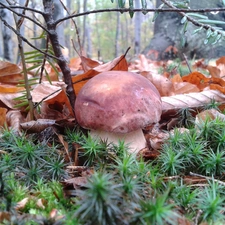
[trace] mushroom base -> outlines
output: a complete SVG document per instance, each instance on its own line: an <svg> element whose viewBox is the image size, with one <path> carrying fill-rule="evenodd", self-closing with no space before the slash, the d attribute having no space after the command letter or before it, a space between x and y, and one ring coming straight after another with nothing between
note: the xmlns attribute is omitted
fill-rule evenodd
<svg viewBox="0 0 225 225"><path fill-rule="evenodd" d="M112 143L118 145L119 141L124 141L125 145L129 146L128 147L128 152L137 154L139 151L146 147L146 140L143 133L142 129L141 129L128 133L125 134L108 132L100 130L91 130L90 133L91 137L103 140L107 140L109 142L107 143Z"/></svg>

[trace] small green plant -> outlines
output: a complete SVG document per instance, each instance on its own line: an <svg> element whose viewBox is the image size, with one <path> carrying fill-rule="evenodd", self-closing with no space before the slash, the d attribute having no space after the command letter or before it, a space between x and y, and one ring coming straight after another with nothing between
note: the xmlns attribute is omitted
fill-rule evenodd
<svg viewBox="0 0 225 225"><path fill-rule="evenodd" d="M155 196L148 200L140 202L140 212L136 213L134 216L134 220L135 222L133 224L155 225L173 224L177 224L177 222L178 214L175 212L173 204L167 202L168 200L168 193L167 193L156 196Z"/></svg>
<svg viewBox="0 0 225 225"><path fill-rule="evenodd" d="M225 221L225 217L223 213L222 212L224 211L225 207L224 201L225 201L224 193L223 189L225 188L220 185L213 178L209 183L209 187L204 188L204 190L200 191L198 201L198 209L201 209L202 211L201 219L202 221L206 221L210 224L214 224L217 222L223 222Z"/></svg>
<svg viewBox="0 0 225 225"><path fill-rule="evenodd" d="M0 148L5 152L0 155L0 162L3 169L4 167L3 176L6 177L11 173L15 173L20 180L29 185L34 182L35 182L41 177L47 181L53 179L60 180L65 174L65 165L63 158L59 153L56 146L50 147L36 140L32 139L32 137L27 138L27 135L23 134L20 136L12 131L7 130L3 130L3 134L0 140Z"/></svg>
<svg viewBox="0 0 225 225"><path fill-rule="evenodd" d="M92 138L90 134L88 134L87 138L85 135L82 145L82 149L84 150L82 156L86 158L85 165L90 166L97 162L101 162L102 160L104 163L104 160L107 156L107 142L103 141L100 141L97 139Z"/></svg>
<svg viewBox="0 0 225 225"><path fill-rule="evenodd" d="M207 153L200 167L200 168L204 174L208 175L219 176L223 174L224 174L225 170L225 152L223 151L217 150L215 153L214 151L210 149Z"/></svg>
<svg viewBox="0 0 225 225"><path fill-rule="evenodd" d="M168 175L177 175L184 172L186 160L183 156L182 150L178 151L180 152L174 150L171 145L163 145L162 151L160 155L157 160L158 163L160 164L162 172Z"/></svg>
<svg viewBox="0 0 225 225"><path fill-rule="evenodd" d="M95 172L89 180L87 186L87 190L79 191L78 195L80 199L78 203L79 207L75 214L82 221L89 224L101 225L105 225L116 224L117 218L121 217L121 212L119 207L117 206L120 201L120 196L118 192L118 185L114 184L112 179L112 175L105 173Z"/></svg>
<svg viewBox="0 0 225 225"><path fill-rule="evenodd" d="M179 206L183 210L186 215L190 215L191 216L188 216L193 218L197 211L196 205L198 200L198 189L192 189L190 186L184 185L182 179L179 183L178 181L177 184L173 190L171 195L175 202L175 204Z"/></svg>

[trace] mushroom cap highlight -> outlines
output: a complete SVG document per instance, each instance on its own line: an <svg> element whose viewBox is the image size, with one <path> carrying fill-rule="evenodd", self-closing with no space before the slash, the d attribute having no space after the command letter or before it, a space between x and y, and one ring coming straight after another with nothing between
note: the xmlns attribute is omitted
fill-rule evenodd
<svg viewBox="0 0 225 225"><path fill-rule="evenodd" d="M122 71L106 71L108 72L103 72L90 79L81 89L77 96L75 103L75 113L77 121L83 128L97 130L101 130L118 133L127 133L141 128L142 129L147 126L158 122L160 119L162 111L161 97L158 91L152 83L146 78L141 75L132 72Z"/></svg>

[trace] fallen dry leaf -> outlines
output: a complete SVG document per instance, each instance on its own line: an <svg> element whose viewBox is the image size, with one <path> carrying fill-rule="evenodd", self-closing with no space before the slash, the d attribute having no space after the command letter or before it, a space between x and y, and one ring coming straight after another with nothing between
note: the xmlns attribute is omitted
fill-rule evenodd
<svg viewBox="0 0 225 225"><path fill-rule="evenodd" d="M77 58L71 58L69 64L69 66L72 72L77 71L82 69L81 62L81 58L79 57L75 57Z"/></svg>
<svg viewBox="0 0 225 225"><path fill-rule="evenodd" d="M81 61L81 64L84 71L85 72L86 72L92 69L101 65L98 61L93 60L89 58L87 58L83 56L80 57Z"/></svg>
<svg viewBox="0 0 225 225"><path fill-rule="evenodd" d="M207 69L212 77L216 77L219 78L220 76L220 71L221 73L220 69L214 66L209 65L208 64Z"/></svg>
<svg viewBox="0 0 225 225"><path fill-rule="evenodd" d="M0 214L0 223L7 222L5 221L10 221L11 216L10 212L1 211Z"/></svg>
<svg viewBox="0 0 225 225"><path fill-rule="evenodd" d="M67 155L67 159L65 160L68 162L72 160L70 160L71 158L69 152L69 148L68 141L67 143L64 139L64 136L60 134L56 133L57 136L60 142L63 146Z"/></svg>
<svg viewBox="0 0 225 225"><path fill-rule="evenodd" d="M87 177L76 177L63 181L67 184L72 184L75 189L77 189L79 187L87 187Z"/></svg>
<svg viewBox="0 0 225 225"><path fill-rule="evenodd" d="M25 122L20 124L21 128L25 131L29 133L38 133L44 130L50 126L54 125L56 122L55 120L47 119L39 119L35 121L34 120L32 121Z"/></svg>
<svg viewBox="0 0 225 225"><path fill-rule="evenodd" d="M67 107L71 115L73 116L74 114L68 98L65 89L66 85L62 82L53 82L54 85L51 85L47 83L43 83L36 86L31 92L33 102L40 103L40 102L44 102L49 105L53 105L55 104L59 105L63 108L64 104Z"/></svg>
<svg viewBox="0 0 225 225"><path fill-rule="evenodd" d="M208 109L210 110L205 110L197 114L195 119L195 123L196 125L206 121L207 120L213 120L217 118L222 119L220 120L225 120L225 115L221 113L215 109Z"/></svg>
<svg viewBox="0 0 225 225"><path fill-rule="evenodd" d="M17 203L15 207L16 210L20 210L24 209L29 200L29 198L27 197L18 202Z"/></svg>
<svg viewBox="0 0 225 225"><path fill-rule="evenodd" d="M114 59L114 60L104 64L98 66L93 68L86 72L86 73L75 76L72 77L72 81L74 85L74 88L76 95L78 94L80 90L87 81L96 75L102 72L107 71L113 70L126 71L128 70L128 65L124 55L121 56Z"/></svg>
<svg viewBox="0 0 225 225"><path fill-rule="evenodd" d="M220 58L216 60L216 65L218 66L220 64L224 64L225 66L225 56L224 56L220 57Z"/></svg>
<svg viewBox="0 0 225 225"><path fill-rule="evenodd" d="M200 90L201 91L206 87L209 85L210 79L211 78L204 77L206 76L201 73L196 71L194 72L193 72L188 75L182 77L183 82L188 82L192 84L195 84Z"/></svg>
<svg viewBox="0 0 225 225"><path fill-rule="evenodd" d="M166 116L171 114L173 115L177 113L179 109L188 108L199 108L208 104L212 101L215 101L220 103L225 104L225 95L220 92L216 90L206 90L208 91L204 91L197 93L193 93L176 95L172 96L165 96L161 98L162 100L162 117L166 117Z"/></svg>
<svg viewBox="0 0 225 225"><path fill-rule="evenodd" d="M3 127L6 123L6 117L7 109L5 108L1 108L0 106L0 127Z"/></svg>
<svg viewBox="0 0 225 225"><path fill-rule="evenodd" d="M22 80L23 80L23 76L21 72L22 72L21 68L20 68L15 64L5 61L0 61L0 82L4 83L17 84Z"/></svg>
<svg viewBox="0 0 225 225"><path fill-rule="evenodd" d="M198 87L194 84L192 84L188 82L176 82L178 83L173 83L174 94L185 94L193 92L198 92L200 91Z"/></svg>
<svg viewBox="0 0 225 225"><path fill-rule="evenodd" d="M159 92L161 96L169 96L174 94L174 87L172 82L167 78L158 74L153 74L150 72L144 72L146 71L139 73L142 75L152 82Z"/></svg>
<svg viewBox="0 0 225 225"><path fill-rule="evenodd" d="M9 127L15 132L19 134L21 133L21 128L20 124L24 121L24 117L22 115L20 110L11 110L7 112L6 116L6 120Z"/></svg>

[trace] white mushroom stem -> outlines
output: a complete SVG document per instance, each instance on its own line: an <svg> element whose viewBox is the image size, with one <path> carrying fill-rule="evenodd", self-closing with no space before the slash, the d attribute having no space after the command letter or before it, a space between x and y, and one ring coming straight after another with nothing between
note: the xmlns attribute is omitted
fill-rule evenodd
<svg viewBox="0 0 225 225"><path fill-rule="evenodd" d="M113 143L117 145L119 144L119 140L122 141L129 147L128 152L136 154L142 149L146 147L146 140L143 133L142 129L139 129L132 132L124 134L108 132L100 130L91 130L90 133L91 137L96 138L102 140L107 140L108 143Z"/></svg>

